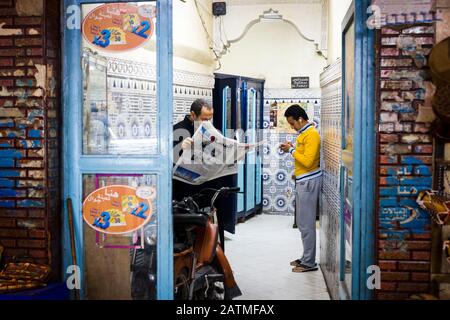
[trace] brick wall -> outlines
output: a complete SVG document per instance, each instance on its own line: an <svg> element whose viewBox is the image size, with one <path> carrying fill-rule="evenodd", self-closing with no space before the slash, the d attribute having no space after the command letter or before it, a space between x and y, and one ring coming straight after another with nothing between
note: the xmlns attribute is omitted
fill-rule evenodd
<svg viewBox="0 0 450 320"><path fill-rule="evenodd" d="M28 256L38 263L50 263L55 277L60 275L60 203L59 116L59 84L60 80L59 53L60 42L59 35L59 0L0 0L0 25L5 24L0 29L0 242L5 248L3 263L11 261L14 256Z"/></svg>
<svg viewBox="0 0 450 320"><path fill-rule="evenodd" d="M433 88L429 81L429 74L427 66L427 58L434 43L434 25L422 25L382 28L377 37L378 79L379 162L378 215L378 246L377 251L378 263L382 271L382 286L376 295L377 299L404 299L416 292L425 293L429 291L431 239L430 230L430 220L427 213L419 209L415 201L419 191L432 188L433 143L430 129L433 118L431 103Z"/></svg>

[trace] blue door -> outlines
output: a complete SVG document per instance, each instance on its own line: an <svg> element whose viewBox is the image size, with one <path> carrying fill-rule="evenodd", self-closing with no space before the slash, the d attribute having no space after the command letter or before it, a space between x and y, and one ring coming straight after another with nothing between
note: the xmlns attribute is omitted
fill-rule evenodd
<svg viewBox="0 0 450 320"><path fill-rule="evenodd" d="M172 131L172 0L122 2L106 0L64 0L63 114L64 118L63 140L64 164L64 225L63 236L64 270L73 264L67 215L70 198L72 204L77 263L80 273L80 291L82 299L132 299L134 290L130 280L133 248L152 249L156 260L152 283L156 299L173 299L173 256L171 207ZM82 216L82 203L91 192L106 186L126 186L154 191L150 199L153 208L151 221L138 230L120 235L100 234L85 223ZM125 223L119 219L110 223ZM138 241L148 237L154 240Z"/></svg>
<svg viewBox="0 0 450 320"><path fill-rule="evenodd" d="M375 256L374 227L375 175L375 161L373 156L376 152L375 145L375 92L374 79L375 75L374 66L374 31L367 28L366 22L371 14L366 11L372 2L368 0L353 2L343 22L342 28L343 60L343 77L342 150L341 183L342 196L341 200L340 257L340 299L370 299L373 295L366 285L368 267L374 264Z"/></svg>
<svg viewBox="0 0 450 320"><path fill-rule="evenodd" d="M256 172L257 154L256 149L252 149L246 156L246 179L245 177L246 183L245 193L246 199L246 211L249 212L253 211L255 209L256 191ZM256 96L257 92L255 88L251 87L246 87L246 110L245 114L246 116L245 120L246 126L246 143L256 143L256 132L257 128L256 121L256 115L257 117L256 109L257 101Z"/></svg>

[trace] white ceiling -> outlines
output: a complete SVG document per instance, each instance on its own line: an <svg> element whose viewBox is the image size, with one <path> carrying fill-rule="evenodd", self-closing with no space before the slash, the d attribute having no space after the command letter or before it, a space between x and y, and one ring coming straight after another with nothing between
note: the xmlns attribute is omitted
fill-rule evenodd
<svg viewBox="0 0 450 320"><path fill-rule="evenodd" d="M239 5L270 5L285 4L289 4L310 3L320 3L323 1L321 0L215 0L212 2L226 2L228 6L229 4L230 6Z"/></svg>

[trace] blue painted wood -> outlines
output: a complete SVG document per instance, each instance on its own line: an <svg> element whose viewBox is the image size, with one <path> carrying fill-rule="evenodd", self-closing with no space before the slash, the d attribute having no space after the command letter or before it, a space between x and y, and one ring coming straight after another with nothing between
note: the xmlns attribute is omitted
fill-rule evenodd
<svg viewBox="0 0 450 320"><path fill-rule="evenodd" d="M374 158L376 151L375 115L376 115L375 92L375 31L368 29L365 22L368 18L367 9L371 4L371 0L362 0L361 15L360 21L364 21L363 56L363 92L363 132L364 146L363 144L362 175L363 179L362 184L364 186L362 196L361 231L361 261L360 299L365 300L369 300L374 298L374 290L370 290L367 285L366 280L368 276L367 271L368 267L375 264L375 198L376 176L376 166Z"/></svg>
<svg viewBox="0 0 450 320"><path fill-rule="evenodd" d="M158 114L158 121L160 130L161 162L162 170L159 175L159 187L158 191L159 200L157 258L157 298L160 300L173 300L173 234L171 201L172 197L172 174L173 155L172 151L173 131L173 65L173 25L172 0L157 0L157 19L158 23L157 34L157 68L158 80L157 84L158 88L157 96Z"/></svg>
<svg viewBox="0 0 450 320"><path fill-rule="evenodd" d="M64 207L62 241L63 257L63 280L70 276L65 273L68 266L73 264L72 260L67 215L66 199L72 199L74 213L73 218L75 234L76 252L77 263L83 273L84 267L84 260L83 223L81 215L76 213L81 212L81 179L79 163L79 156L81 152L81 129L82 117L81 113L82 97L82 75L80 59L81 55L81 36L80 29L68 29L66 22L73 13L67 11L67 7L74 6L79 8L79 1L73 0L64 0L64 12L61 23L63 30L63 62L62 66L63 70L63 117L64 121L63 134L63 166L64 170L63 181L63 193ZM80 294L82 298L85 296L84 276L81 276L80 283L81 287Z"/></svg>
<svg viewBox="0 0 450 320"><path fill-rule="evenodd" d="M363 87L362 60L363 46L362 46L364 27L361 23L361 13L362 1L355 1L355 8L355 76L354 99L355 103L354 118L354 131L353 140L354 144L353 181L353 232L352 255L352 299L359 299L360 291L360 276L361 248L361 206L362 170L362 115Z"/></svg>
<svg viewBox="0 0 450 320"><path fill-rule="evenodd" d="M346 204L348 202L344 193L341 194L341 224L340 228L341 232L340 237L340 242L341 246L340 251L340 292L342 293L341 298L346 299L351 299L352 287L348 287L346 280L346 249L345 245L346 241L345 236L346 232L345 211ZM347 56L346 47L346 41L345 37L347 32L355 18L355 1L353 1L349 8L347 13L342 23L342 55L343 59L342 68L342 103L343 107L342 118L342 123L345 124L346 112L345 108L346 90L346 73L347 73L345 61L345 57ZM354 176L356 173L352 168L348 168L342 163L341 170L341 190L345 190L346 180L347 178L349 182L348 174L351 169ZM342 150L346 149L346 128L344 124L342 127ZM353 217L355 213L353 206L353 202L350 204ZM354 221L352 221L352 229L354 225ZM352 235L354 235L354 228L352 231ZM354 263L352 256L352 267ZM353 245L353 237L352 242L352 247Z"/></svg>
<svg viewBox="0 0 450 320"><path fill-rule="evenodd" d="M77 261L82 272L81 283L81 298L85 297L84 269L83 221L81 216L82 184L82 174L89 173L135 173L158 174L158 213L157 272L157 298L164 300L173 299L173 250L171 209L172 157L172 84L172 60L173 56L172 43L172 0L158 1L157 55L158 117L158 131L160 154L146 157L82 156L82 94L81 45L81 34L80 26L75 29L69 30L66 23L68 16L67 9L76 7L81 11L80 3L102 3L121 2L116 0L65 0L62 18L63 38L63 111L64 126L63 131L63 164L64 170L63 191L64 199L71 198L73 202L74 221L76 240ZM62 242L64 271L71 263L70 242L68 229L66 204L64 200L64 213L63 220L64 224ZM62 278L66 279L68 275L64 274Z"/></svg>
<svg viewBox="0 0 450 320"><path fill-rule="evenodd" d="M354 143L353 182L353 230L352 253L352 276L351 299L359 300L373 299L373 291L368 289L366 283L368 266L373 265L375 258L374 248L375 244L375 226L374 217L376 176L375 171L376 140L375 131L375 76L374 63L375 59L374 44L374 31L368 29L366 23L368 18L367 9L371 4L370 0L353 1L353 2L342 24L343 30L342 42L343 46L343 57L346 57L345 46L345 31L353 20L355 23L355 84L354 93L355 97L354 128ZM340 269L341 282L344 278L345 258L345 239L343 239L345 232L343 206L341 211L341 253ZM343 97L345 97L345 62L343 68ZM343 126L343 148L345 148L345 130ZM343 171L340 178L344 178ZM342 283L344 289L346 284Z"/></svg>
<svg viewBox="0 0 450 320"><path fill-rule="evenodd" d="M256 170L256 151L250 151L246 157L246 209L247 213L255 208L256 186L255 180ZM246 124L247 142L250 143L254 143L256 140L255 129L256 131L256 90L253 88L245 90L247 95L245 100L246 110L246 116L245 120ZM249 131L249 120L251 114L251 122L252 132Z"/></svg>

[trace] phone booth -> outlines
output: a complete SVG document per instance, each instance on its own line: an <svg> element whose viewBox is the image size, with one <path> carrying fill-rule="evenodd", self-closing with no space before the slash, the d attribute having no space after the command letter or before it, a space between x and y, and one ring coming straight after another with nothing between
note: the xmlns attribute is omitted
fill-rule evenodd
<svg viewBox="0 0 450 320"><path fill-rule="evenodd" d="M75 270L76 288L80 299L173 299L173 242L171 204L172 138L172 55L172 0L154 1L64 0L63 88L64 128L63 154L64 164L64 229L63 234L64 278L68 278L67 270ZM147 258L153 261L145 277L137 277L138 266ZM144 260L137 252L145 253Z"/></svg>
<svg viewBox="0 0 450 320"><path fill-rule="evenodd" d="M216 74L213 102L215 108L214 119L214 124L217 129L221 130L224 135L228 137L237 139L241 142L250 143L257 143L262 135L263 123L263 108L264 80L254 79L237 76L220 74ZM234 231L234 226L238 220L244 221L249 215L261 213L262 209L262 157L257 147L246 155L245 161L241 161L238 165L238 174L231 178L231 185L241 188L241 193L233 197L230 205L229 211L233 213L227 218L226 225Z"/></svg>

